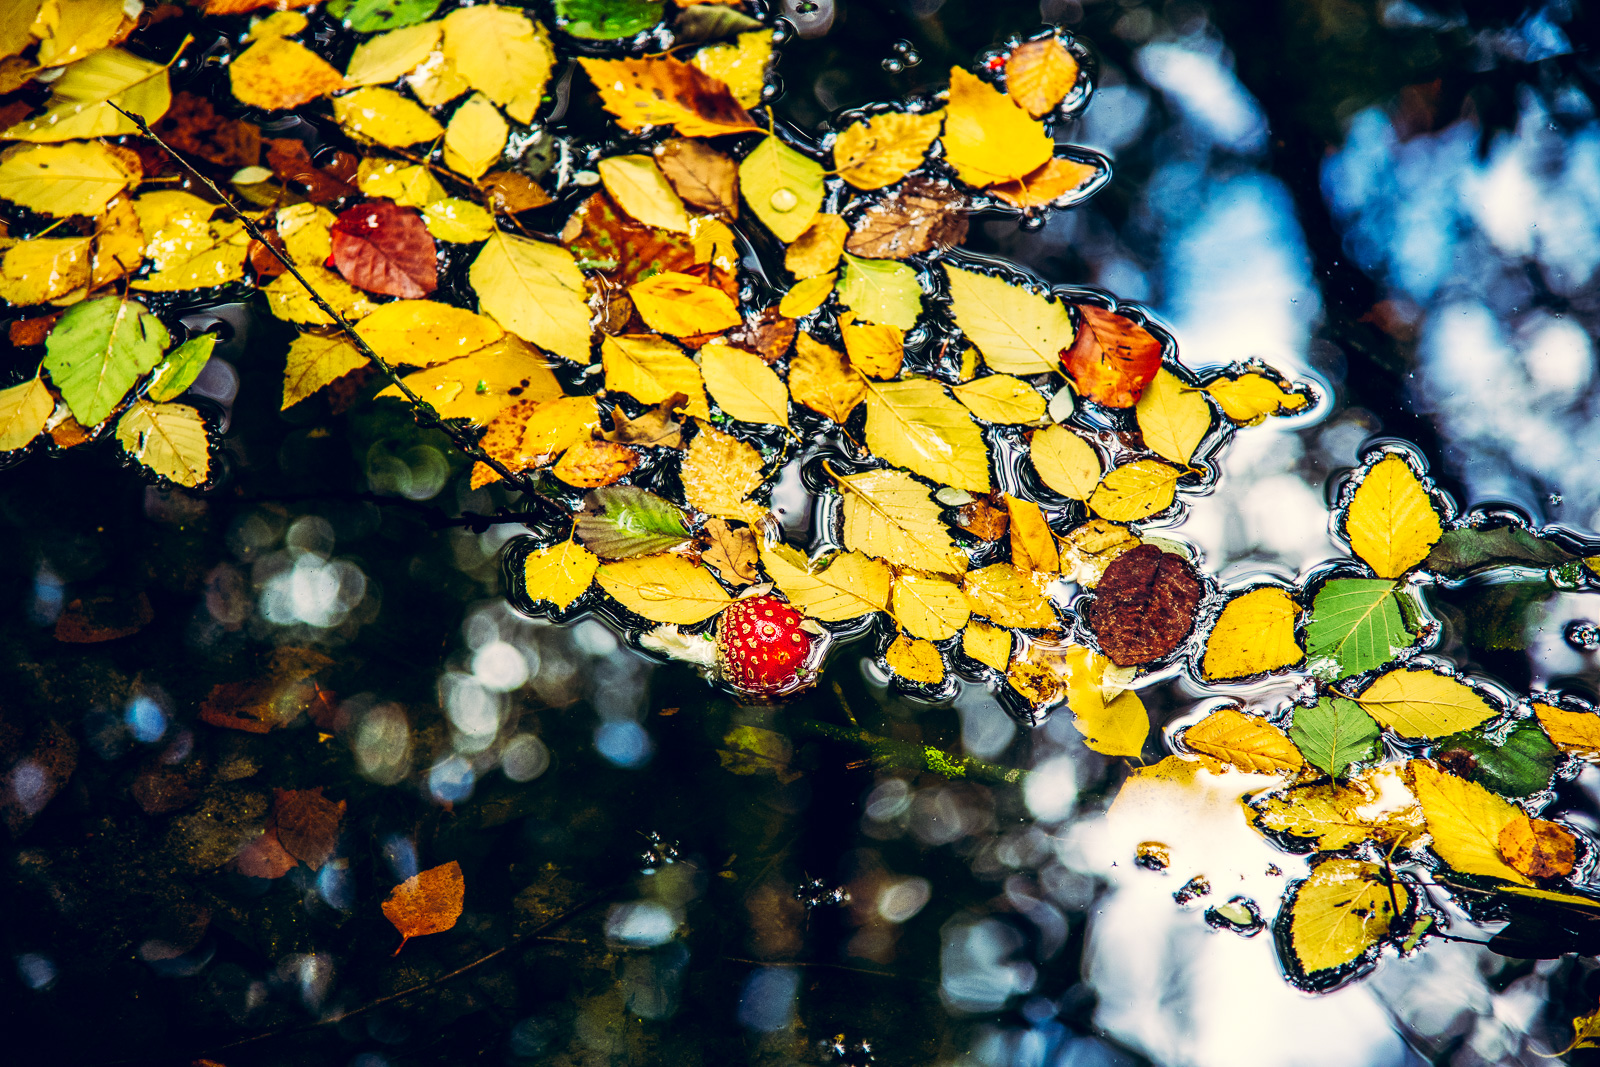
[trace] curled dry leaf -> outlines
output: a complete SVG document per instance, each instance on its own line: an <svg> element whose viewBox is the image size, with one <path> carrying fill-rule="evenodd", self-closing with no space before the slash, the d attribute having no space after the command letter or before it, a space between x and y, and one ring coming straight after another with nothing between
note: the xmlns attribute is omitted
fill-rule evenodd
<svg viewBox="0 0 1600 1067"><path fill-rule="evenodd" d="M684 393L675 393L657 406L647 409L637 417L631 418L627 416L620 404L612 408L610 415L614 429L601 434L605 440L625 444L649 447L660 447L682 450L684 446L681 423L675 418L675 412L688 401Z"/></svg>
<svg viewBox="0 0 1600 1067"><path fill-rule="evenodd" d="M464 874L458 862L451 861L446 864L425 870L396 886L382 903L381 908L384 915L402 936L401 944L396 950L396 955L410 938L448 931L455 926L463 910L465 886Z"/></svg>
<svg viewBox="0 0 1600 1067"><path fill-rule="evenodd" d="M738 219L738 165L732 158L700 141L686 138L676 138L664 142L655 149L656 162L681 199L696 208L732 219Z"/></svg>
<svg viewBox="0 0 1600 1067"><path fill-rule="evenodd" d="M1107 568L1084 614L1087 624L1111 660L1121 666L1133 666L1159 660L1173 651L1191 632L1203 590L1189 561L1151 545L1142 545L1119 556Z"/></svg>
<svg viewBox="0 0 1600 1067"><path fill-rule="evenodd" d="M723 337L730 344L757 353L769 364L773 364L787 355L797 336L798 328L794 319L783 316L777 307L768 307L748 317L739 325L728 330Z"/></svg>

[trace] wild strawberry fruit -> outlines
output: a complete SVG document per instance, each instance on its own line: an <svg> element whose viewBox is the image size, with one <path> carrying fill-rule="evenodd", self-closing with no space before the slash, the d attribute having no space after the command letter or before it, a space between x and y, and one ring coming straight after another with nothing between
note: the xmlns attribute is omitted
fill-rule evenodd
<svg viewBox="0 0 1600 1067"><path fill-rule="evenodd" d="M739 691L754 695L773 695L791 687L811 651L813 636L801 627L805 618L787 603L771 594L740 600L724 610L718 624L716 639L717 660L722 676Z"/></svg>

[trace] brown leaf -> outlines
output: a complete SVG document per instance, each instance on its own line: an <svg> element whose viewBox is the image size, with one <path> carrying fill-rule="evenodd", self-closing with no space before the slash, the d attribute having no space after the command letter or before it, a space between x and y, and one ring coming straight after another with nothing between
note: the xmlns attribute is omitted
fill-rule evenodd
<svg viewBox="0 0 1600 1067"><path fill-rule="evenodd" d="M168 112L151 127L165 142L184 155L199 158L220 167L240 168L257 164L261 157L262 140L259 128L251 123L226 117L218 113L206 97L185 91L174 95Z"/></svg>
<svg viewBox="0 0 1600 1067"><path fill-rule="evenodd" d="M350 181L356 171L354 157L348 153L338 152L326 167L314 165L305 144L298 140L284 138L267 140L267 163L280 179L315 203L326 203L343 198L357 195L358 191Z"/></svg>
<svg viewBox="0 0 1600 1067"><path fill-rule="evenodd" d="M383 200L361 204L340 214L331 229L332 259L339 272L352 284L366 291L410 299L426 297L437 288L437 247L418 212Z"/></svg>
<svg viewBox="0 0 1600 1067"><path fill-rule="evenodd" d="M793 344L797 333L796 320L783 316L774 305L762 310L723 334L728 344L759 354L767 364L774 364L786 355Z"/></svg>
<svg viewBox="0 0 1600 1067"><path fill-rule="evenodd" d="M759 129L724 82L678 60L667 57L611 60L579 58L580 62L599 91L606 110L616 116L619 126L633 131L647 126L672 124L684 136L715 135Z"/></svg>
<svg viewBox="0 0 1600 1067"><path fill-rule="evenodd" d="M677 392L661 404L648 409L636 418L628 418L620 405L613 407L611 414L614 430L602 434L603 440L622 444L683 449L682 424L674 418L674 411L687 403L687 395Z"/></svg>
<svg viewBox="0 0 1600 1067"><path fill-rule="evenodd" d="M587 488L594 488L613 484L632 471L643 457L636 450L615 442L591 439L577 443L569 448L551 470L553 475L570 485Z"/></svg>
<svg viewBox="0 0 1600 1067"><path fill-rule="evenodd" d="M679 196L687 203L702 210L731 219L738 218L738 165L732 158L698 140L677 138L664 142L655 149L656 161L662 172Z"/></svg>
<svg viewBox="0 0 1600 1067"><path fill-rule="evenodd" d="M705 531L711 543L702 554L702 560L716 569L725 580L736 586L755 582L760 577L756 565L759 557L754 531L747 527L731 528L725 519L714 518L707 521Z"/></svg>
<svg viewBox="0 0 1600 1067"><path fill-rule="evenodd" d="M1498 847L1506 862L1518 872L1535 879L1547 879L1567 875L1573 871L1576 855L1576 837L1559 823L1541 819L1531 819L1519 812L1498 834Z"/></svg>
<svg viewBox="0 0 1600 1067"><path fill-rule="evenodd" d="M296 866L297 859L284 848L275 829L269 826L265 832L247 844L234 859L235 868L241 873L249 877L265 879L280 879Z"/></svg>
<svg viewBox="0 0 1600 1067"><path fill-rule="evenodd" d="M496 170L486 174L476 183L488 196L495 211L510 214L514 214L551 204L551 198L534 180L519 172Z"/></svg>
<svg viewBox="0 0 1600 1067"><path fill-rule="evenodd" d="M1079 304L1077 309L1081 317L1081 324L1073 344L1062 356L1064 367L1080 395L1110 407L1125 408L1133 406L1161 366L1161 343L1145 329L1125 317L1088 304Z"/></svg>
<svg viewBox="0 0 1600 1067"><path fill-rule="evenodd" d="M267 245L282 251L286 251L285 244L274 228L263 231L268 240L266 244L252 239L248 247L247 258L258 282L266 281L285 273L286 269L278 257L272 254Z"/></svg>
<svg viewBox="0 0 1600 1067"><path fill-rule="evenodd" d="M458 862L452 862L423 871L395 887L381 906L384 915L402 935L401 945L396 949L396 955L410 938L452 930L462 912L465 886L463 873Z"/></svg>
<svg viewBox="0 0 1600 1067"><path fill-rule="evenodd" d="M58 312L32 318L13 320L8 329L9 342L14 346L21 347L43 344L50 331L62 313Z"/></svg>
<svg viewBox="0 0 1600 1067"><path fill-rule="evenodd" d="M333 853L338 841L341 820L346 809L346 801L333 802L322 796L322 787L303 790L273 790L273 814L277 839L289 854L318 871Z"/></svg>
<svg viewBox="0 0 1600 1067"><path fill-rule="evenodd" d="M1133 666L1157 660L1173 651L1190 633L1203 590L1187 560L1151 545L1142 545L1120 556L1107 567L1083 616L1107 656L1119 666Z"/></svg>
<svg viewBox="0 0 1600 1067"><path fill-rule="evenodd" d="M56 639L65 643L95 643L113 640L135 634L154 619L154 612L147 595L141 591L134 595L102 595L87 599L77 598L71 601L56 622L54 633Z"/></svg>
<svg viewBox="0 0 1600 1067"><path fill-rule="evenodd" d="M697 257L688 237L642 225L628 218L603 191L593 194L576 209L560 235L582 267L601 270L610 283L625 288L648 274L667 272L693 273Z"/></svg>
<svg viewBox="0 0 1600 1067"><path fill-rule="evenodd" d="M14 837L25 831L70 778L77 765L78 743L71 733L51 718L45 722L25 754L9 767L0 781L6 783L0 791L0 815Z"/></svg>
<svg viewBox="0 0 1600 1067"><path fill-rule="evenodd" d="M91 440L91 432L78 423L76 419L70 415L49 430L53 443L59 448L65 449L75 447ZM100 425L109 425L109 421Z"/></svg>
<svg viewBox="0 0 1600 1067"><path fill-rule="evenodd" d="M961 244L967 235L968 227L964 198L946 183L918 174L908 178L889 196L870 205L858 219L845 247L850 253L868 258L903 259L918 253Z"/></svg>
<svg viewBox="0 0 1600 1067"><path fill-rule="evenodd" d="M1006 537L1009 529L1009 516L1003 505L998 507L991 497L978 497L955 511L955 524L984 541L993 542Z"/></svg>

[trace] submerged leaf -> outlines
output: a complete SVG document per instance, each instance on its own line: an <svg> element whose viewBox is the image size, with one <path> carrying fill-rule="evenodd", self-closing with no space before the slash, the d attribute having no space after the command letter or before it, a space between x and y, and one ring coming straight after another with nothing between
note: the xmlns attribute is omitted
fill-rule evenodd
<svg viewBox="0 0 1600 1067"><path fill-rule="evenodd" d="M422 871L396 886L381 905L382 912L402 936L401 948L410 938L448 931L454 927L462 912L465 888L464 875L458 862L452 862Z"/></svg>

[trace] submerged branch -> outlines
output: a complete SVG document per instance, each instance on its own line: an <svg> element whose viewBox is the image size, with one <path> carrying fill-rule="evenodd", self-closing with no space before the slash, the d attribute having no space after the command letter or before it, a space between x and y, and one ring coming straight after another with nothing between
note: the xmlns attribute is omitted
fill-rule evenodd
<svg viewBox="0 0 1600 1067"><path fill-rule="evenodd" d="M901 741L875 734L856 726L841 726L808 719L790 720L791 727L798 733L856 745L867 749L871 756L871 762L878 766L932 772L950 779L967 779L993 784L1019 784L1028 773L1020 768L1009 768L964 755L957 755L936 746Z"/></svg>

